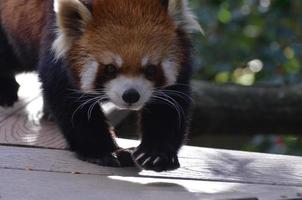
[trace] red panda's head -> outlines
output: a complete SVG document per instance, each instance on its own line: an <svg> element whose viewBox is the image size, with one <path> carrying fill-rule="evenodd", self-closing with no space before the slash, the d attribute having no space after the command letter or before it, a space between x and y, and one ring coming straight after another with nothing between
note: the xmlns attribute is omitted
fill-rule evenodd
<svg viewBox="0 0 302 200"><path fill-rule="evenodd" d="M80 89L84 92L93 92L102 89L107 97L117 106L121 108L135 110L140 108L149 100L156 89L175 84L181 68L181 64L186 54L186 50L181 46L178 31L188 33L195 29L200 29L200 27L189 10L187 0L89 0L89 7L86 6L84 0L55 0L54 8L56 12L57 19L58 33L57 37L53 44L53 49L57 59L66 58L70 63L71 71Z"/></svg>

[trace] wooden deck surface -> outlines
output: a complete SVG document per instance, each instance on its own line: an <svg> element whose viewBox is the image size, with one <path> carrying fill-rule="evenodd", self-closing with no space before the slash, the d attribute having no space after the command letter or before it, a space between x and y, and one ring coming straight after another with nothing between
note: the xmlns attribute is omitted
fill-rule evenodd
<svg viewBox="0 0 302 200"><path fill-rule="evenodd" d="M8 109L0 108L0 200L54 200L61 199L84 200L101 200L130 199L147 200L151 199L164 200L226 200L230 199L253 200L295 200L302 200L302 158L298 157L255 153L205 148L190 147L186 146L180 151L180 158L181 168L175 171L160 173L139 170L135 168L126 168L120 169L102 167L81 161L75 158L73 154L66 149L65 142L54 123L48 122L40 122L42 101L35 75L18 76L18 81L23 83L20 91L21 101L12 108ZM124 147L136 146L139 142L130 140L120 139L117 141Z"/></svg>

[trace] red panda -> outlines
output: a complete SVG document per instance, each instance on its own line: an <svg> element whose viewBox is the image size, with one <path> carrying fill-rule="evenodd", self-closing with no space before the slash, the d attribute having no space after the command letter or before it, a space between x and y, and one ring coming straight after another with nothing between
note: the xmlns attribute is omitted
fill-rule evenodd
<svg viewBox="0 0 302 200"><path fill-rule="evenodd" d="M60 128L68 143L70 148L81 159L105 166L122 167L136 165L144 169L158 171L174 170L179 167L177 154L188 132L189 110L191 103L190 81L192 70L191 62L192 44L190 33L194 30L201 30L189 8L187 0L28 0L0 0L0 106L11 106L17 99L18 85L14 77L16 73L24 71L37 70L42 84L45 111L53 117ZM100 102L110 101L121 109L136 110L140 113L141 144L133 151L122 149L116 144L111 126L108 122L102 110L98 107Z"/></svg>

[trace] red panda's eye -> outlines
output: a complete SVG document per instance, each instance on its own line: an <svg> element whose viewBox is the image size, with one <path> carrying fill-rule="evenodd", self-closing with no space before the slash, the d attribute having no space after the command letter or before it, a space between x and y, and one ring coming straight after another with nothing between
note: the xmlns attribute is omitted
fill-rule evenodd
<svg viewBox="0 0 302 200"><path fill-rule="evenodd" d="M108 65L106 65L105 68L105 74L109 76L116 76L118 72L118 70L114 65L110 64Z"/></svg>
<svg viewBox="0 0 302 200"><path fill-rule="evenodd" d="M157 66L153 65L150 65L146 67L145 70L145 74L147 77L148 78L152 78L156 76L157 74Z"/></svg>

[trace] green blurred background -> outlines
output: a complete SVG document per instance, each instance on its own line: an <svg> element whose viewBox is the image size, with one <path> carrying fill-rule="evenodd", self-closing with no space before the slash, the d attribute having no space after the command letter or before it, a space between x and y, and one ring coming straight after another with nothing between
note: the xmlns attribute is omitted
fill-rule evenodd
<svg viewBox="0 0 302 200"><path fill-rule="evenodd" d="M205 36L198 34L195 35L196 55L196 69L195 78L223 84L226 83L235 83L249 86L255 84L288 85L302 82L301 64L302 60L302 0L191 0L190 2L197 17L205 32ZM298 137L289 133L285 133L282 135L271 135L256 133L254 136L241 137L240 141L232 139L232 136L211 136L193 139L191 143L195 145L207 146L223 148L231 148L254 151L285 154L302 155L302 140Z"/></svg>
<svg viewBox="0 0 302 200"><path fill-rule="evenodd" d="M288 84L293 84L301 81L302 43L302 1L298 0L191 0L192 7L205 31L205 36L196 35L196 63L196 74L195 78L223 83L230 82L246 85L252 85L257 83L281 85Z"/></svg>

